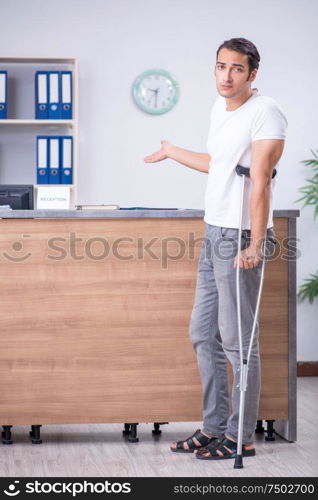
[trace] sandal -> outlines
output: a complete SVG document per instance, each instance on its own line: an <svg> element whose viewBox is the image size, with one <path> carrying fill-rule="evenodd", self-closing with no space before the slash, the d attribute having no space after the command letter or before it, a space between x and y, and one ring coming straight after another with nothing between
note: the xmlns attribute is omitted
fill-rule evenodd
<svg viewBox="0 0 318 500"><path fill-rule="evenodd" d="M198 450L212 443L215 444L217 443L218 439L217 437L208 437L201 433L199 429L197 430L196 430L194 434L188 438L182 441L178 441L177 444L176 448L171 448L169 449L173 452L186 453L192 453L195 451L193 450ZM199 442L201 446L198 446L193 440L194 437ZM188 449L184 448L183 444L184 444L185 441L188 445Z"/></svg>
<svg viewBox="0 0 318 500"><path fill-rule="evenodd" d="M230 440L224 437L218 444L212 443L198 450L196 454L196 458L203 460L220 460L234 458L237 456L237 443ZM256 454L255 449L246 450L243 444L242 451L242 456L245 457L255 456ZM221 452L224 455L218 455L217 450ZM209 453L209 455L204 455L205 453Z"/></svg>

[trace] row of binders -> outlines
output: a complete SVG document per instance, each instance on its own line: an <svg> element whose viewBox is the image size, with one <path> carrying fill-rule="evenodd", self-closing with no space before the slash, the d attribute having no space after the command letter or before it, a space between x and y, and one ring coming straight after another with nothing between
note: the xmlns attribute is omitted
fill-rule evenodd
<svg viewBox="0 0 318 500"><path fill-rule="evenodd" d="M37 136L37 184L72 184L73 180L73 136Z"/></svg>
<svg viewBox="0 0 318 500"><path fill-rule="evenodd" d="M36 119L72 119L72 71L37 71L35 77L35 90L36 112L35 110Z"/></svg>
<svg viewBox="0 0 318 500"><path fill-rule="evenodd" d="M35 115L36 119L72 119L72 71L38 71L35 75ZM8 107L8 71L0 71L0 119L6 119Z"/></svg>

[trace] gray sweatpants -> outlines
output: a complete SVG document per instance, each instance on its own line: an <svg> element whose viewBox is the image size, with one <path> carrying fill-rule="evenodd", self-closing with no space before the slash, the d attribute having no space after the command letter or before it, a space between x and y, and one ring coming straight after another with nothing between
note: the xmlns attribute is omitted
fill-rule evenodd
<svg viewBox="0 0 318 500"><path fill-rule="evenodd" d="M199 262L194 304L191 317L189 332L197 357L203 392L203 431L209 435L218 436L225 434L237 441L240 393L238 385L240 378L239 368L240 364L237 319L236 292L236 269L233 265L237 250L238 229L222 227L206 224L204 241ZM248 382L245 400L243 443L247 445L253 443L253 436L258 413L260 390L259 324L257 320L254 340L249 365ZM260 280L262 261L254 269L240 269L241 318L243 350L246 356L248 350ZM267 259L275 252L275 231L270 227L267 231L266 251ZM228 388L227 359L231 363L233 371L232 404L232 412L230 415L230 404ZM249 246L250 230L242 230L241 250Z"/></svg>

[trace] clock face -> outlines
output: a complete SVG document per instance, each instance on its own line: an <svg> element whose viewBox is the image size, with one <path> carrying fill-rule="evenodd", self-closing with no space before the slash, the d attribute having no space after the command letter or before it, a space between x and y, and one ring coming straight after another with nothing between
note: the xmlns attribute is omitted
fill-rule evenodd
<svg viewBox="0 0 318 500"><path fill-rule="evenodd" d="M133 94L135 101L139 108L148 113L155 114L162 114L172 109L178 100L179 94L179 87L175 78L169 73L163 70L156 69L145 72L138 76L133 85Z"/></svg>

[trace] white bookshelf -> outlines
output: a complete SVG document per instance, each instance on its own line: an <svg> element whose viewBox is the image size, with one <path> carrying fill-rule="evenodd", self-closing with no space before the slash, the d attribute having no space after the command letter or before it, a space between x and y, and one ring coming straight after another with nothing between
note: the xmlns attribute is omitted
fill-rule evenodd
<svg viewBox="0 0 318 500"><path fill-rule="evenodd" d="M36 185L36 135L73 135L73 183L65 186L69 186L71 191L71 209L77 204L78 151L78 64L76 58L13 57L0 57L0 70L8 70L8 119L0 119L0 184L34 184L34 198L36 203L38 187L42 186L51 187L59 185ZM69 120L49 120L35 119L35 73L40 70L57 71L64 70L72 70L73 119ZM25 165L21 164L21 158L26 158ZM20 162L18 173L15 167ZM6 153L1 155L1 147ZM16 152L12 152L13 145ZM18 159L15 164L14 158Z"/></svg>

